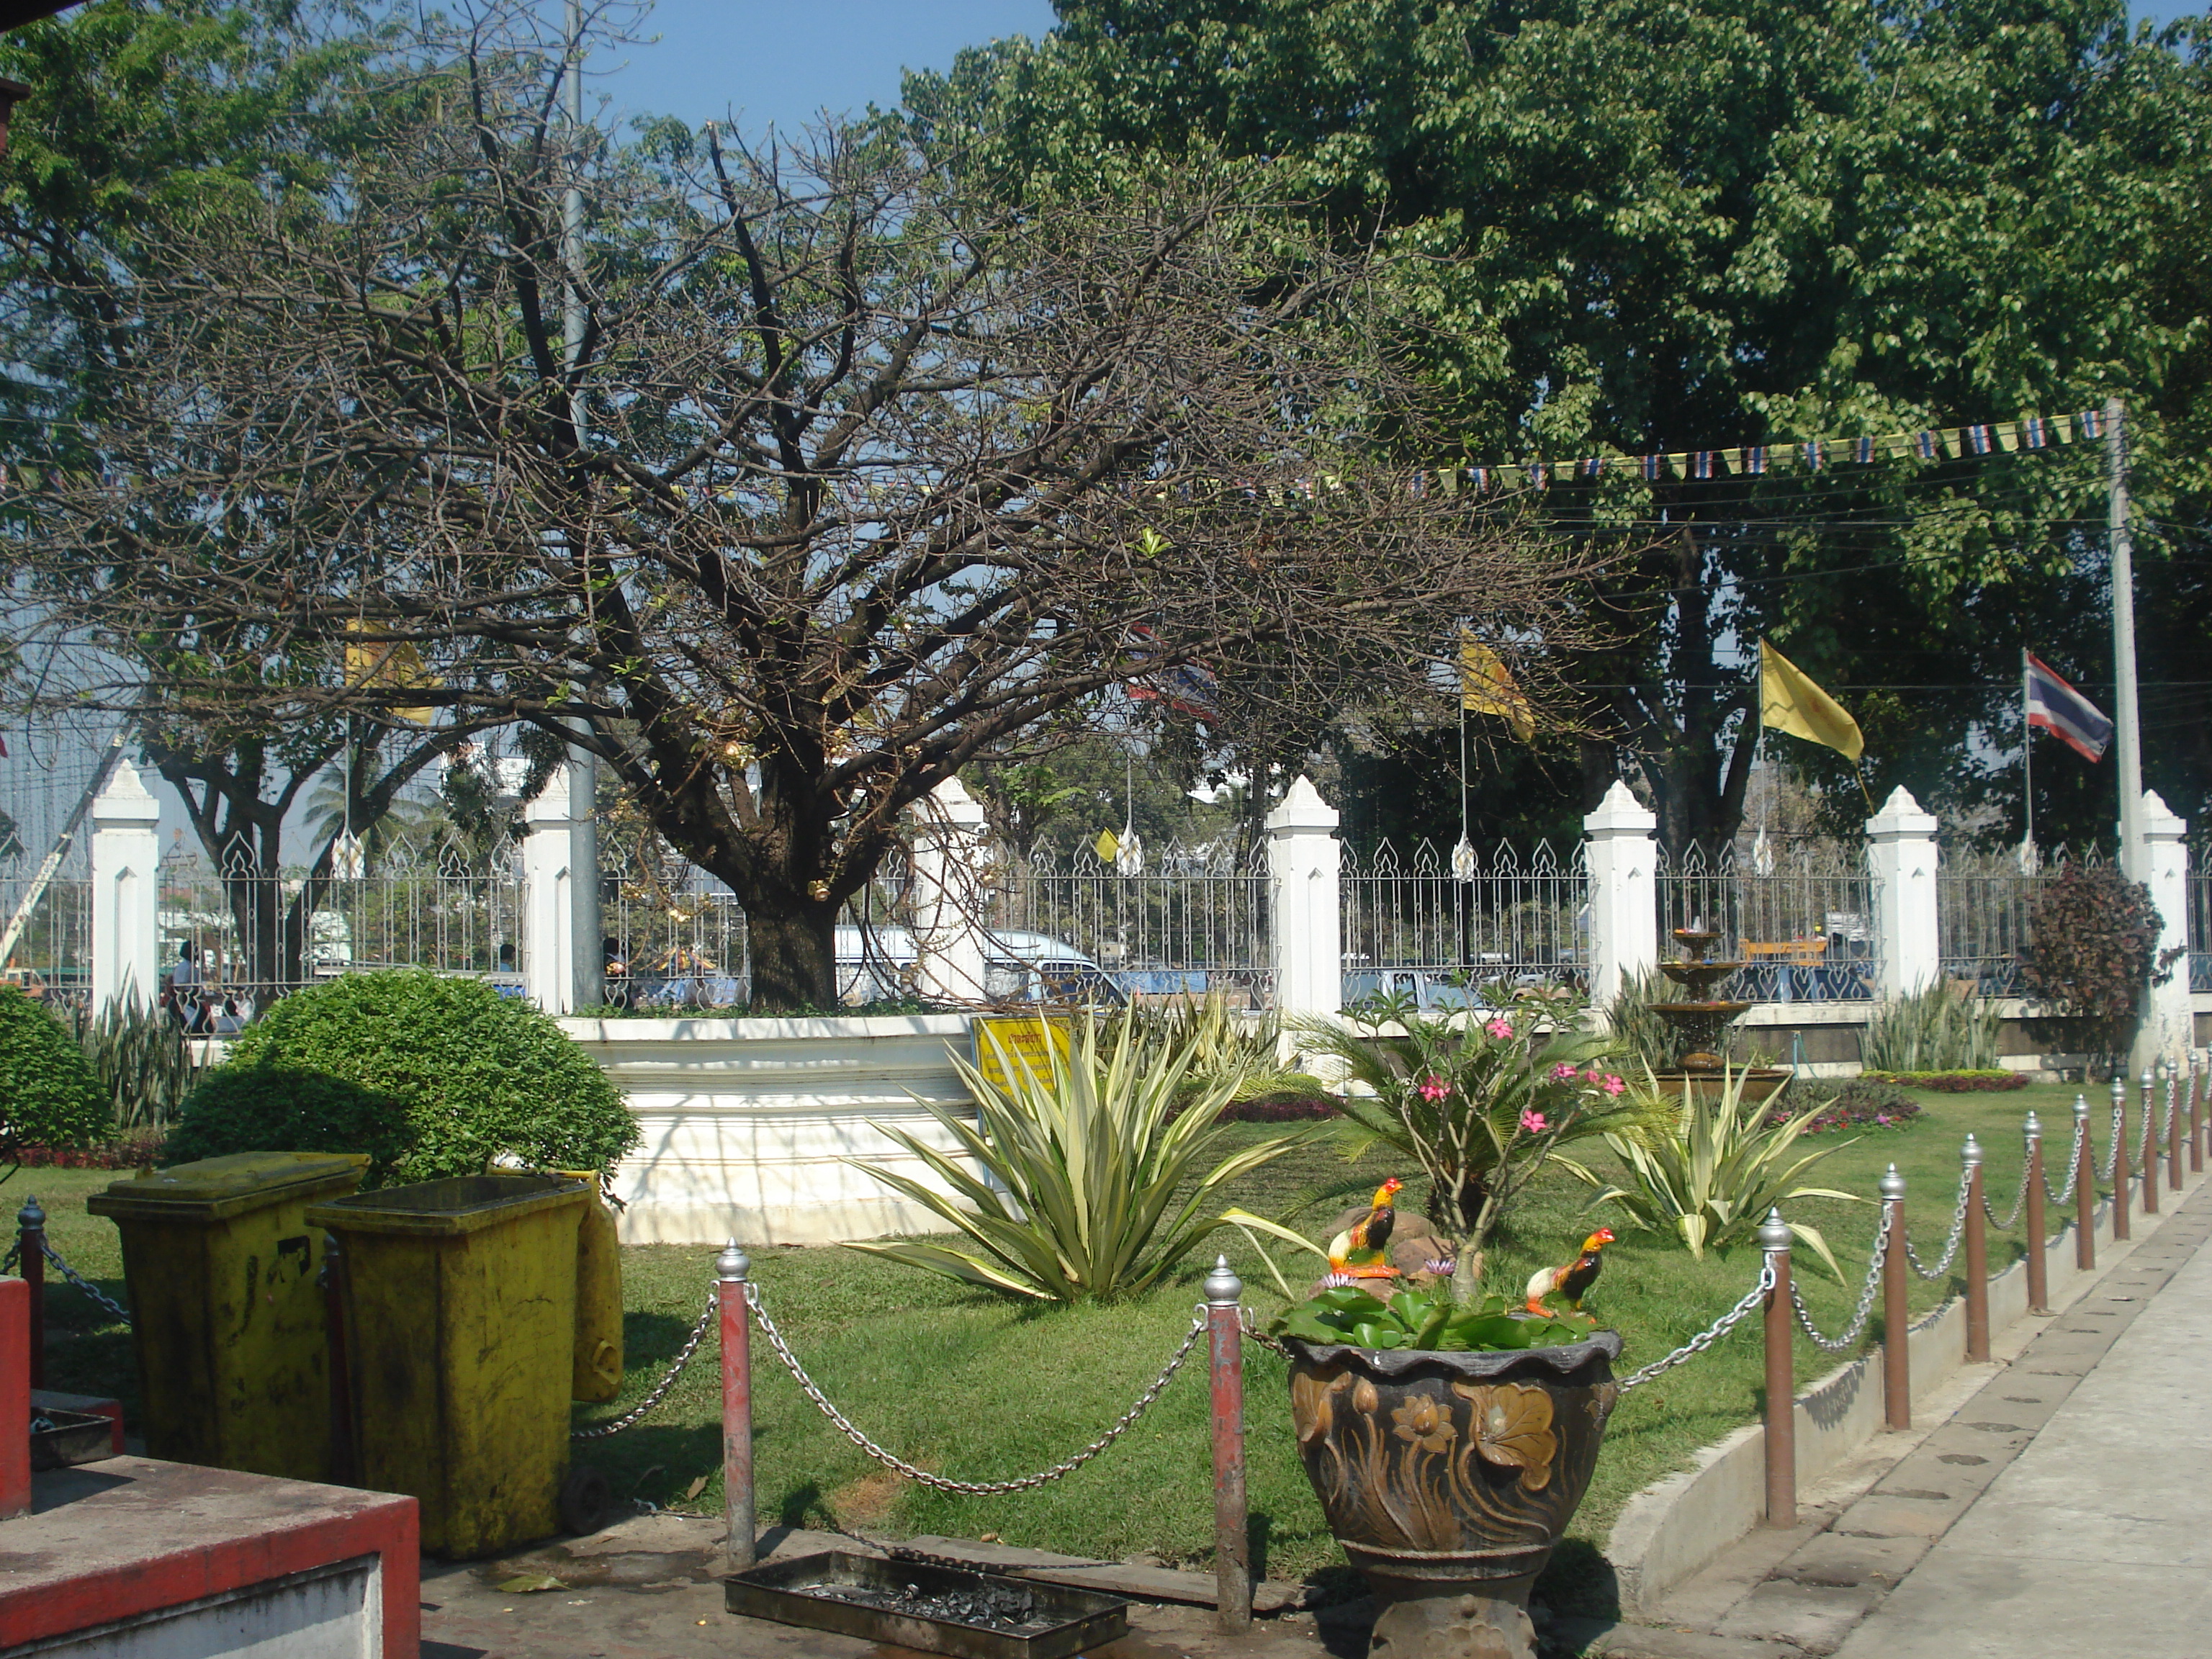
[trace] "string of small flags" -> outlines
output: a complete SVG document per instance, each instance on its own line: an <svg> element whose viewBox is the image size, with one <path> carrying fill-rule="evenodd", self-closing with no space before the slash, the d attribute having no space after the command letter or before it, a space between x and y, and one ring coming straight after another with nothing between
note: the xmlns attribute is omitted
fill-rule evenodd
<svg viewBox="0 0 2212 1659"><path fill-rule="evenodd" d="M2103 412L2092 409L2054 418L2033 415L2002 422L1931 428L1875 436L1818 438L1785 443L1631 455L1621 454L1424 470L1413 477L1413 493L1420 495L1433 488L1449 493L1528 487L1542 489L1555 483L1595 480L1607 477L1703 481L1799 472L1819 474L1840 465L1869 465L1893 459L1954 459L2037 450L2104 437Z"/></svg>

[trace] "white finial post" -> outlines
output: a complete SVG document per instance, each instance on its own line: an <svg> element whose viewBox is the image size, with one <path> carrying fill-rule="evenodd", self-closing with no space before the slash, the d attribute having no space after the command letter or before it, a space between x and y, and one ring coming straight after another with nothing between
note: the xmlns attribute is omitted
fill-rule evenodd
<svg viewBox="0 0 2212 1659"><path fill-rule="evenodd" d="M1642 805L1620 780L1614 781L1597 807L1583 819L1586 834L1589 993L1594 1006L1601 1009L1656 965L1658 959L1656 814Z"/></svg>
<svg viewBox="0 0 2212 1659"><path fill-rule="evenodd" d="M1866 825L1870 872L1875 889L1875 936L1880 954L1876 989L1883 997L1904 997L1936 981L1941 969L1938 927L1936 818L1923 811L1909 792L1899 786Z"/></svg>
<svg viewBox="0 0 2212 1659"><path fill-rule="evenodd" d="M1335 835L1340 815L1321 797L1310 778L1301 775L1266 819L1273 908L1273 958L1275 1010L1283 1021L1336 1014L1341 1005L1343 960L1340 893L1341 846Z"/></svg>
<svg viewBox="0 0 2212 1659"><path fill-rule="evenodd" d="M158 800L148 791L136 769L125 759L93 804L91 994L94 1012L135 995L143 1006L151 1010L158 998L160 976Z"/></svg>

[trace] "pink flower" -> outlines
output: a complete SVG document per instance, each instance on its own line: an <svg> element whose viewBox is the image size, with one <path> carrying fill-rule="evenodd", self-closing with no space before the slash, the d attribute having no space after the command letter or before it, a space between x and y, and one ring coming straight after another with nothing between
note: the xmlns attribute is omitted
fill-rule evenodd
<svg viewBox="0 0 2212 1659"><path fill-rule="evenodd" d="M1547 1128L1547 1121L1543 1115L1531 1109L1524 1110L1520 1118L1520 1127L1525 1132L1531 1134L1540 1134Z"/></svg>
<svg viewBox="0 0 2212 1659"><path fill-rule="evenodd" d="M1584 1070L1581 1074L1581 1079L1583 1083L1595 1085L1600 1083L1603 1074L1595 1069Z"/></svg>
<svg viewBox="0 0 2212 1659"><path fill-rule="evenodd" d="M1551 1075L1553 1080L1558 1082L1571 1082L1577 1078L1577 1068L1571 1063L1559 1063L1553 1067Z"/></svg>
<svg viewBox="0 0 2212 1659"><path fill-rule="evenodd" d="M1493 1018L1484 1026L1485 1032L1493 1039L1504 1040L1514 1036L1514 1029L1510 1022L1501 1017Z"/></svg>
<svg viewBox="0 0 2212 1659"><path fill-rule="evenodd" d="M1607 1096L1617 1097L1625 1091L1626 1085L1624 1080L1617 1074L1606 1074L1600 1085Z"/></svg>
<svg viewBox="0 0 2212 1659"><path fill-rule="evenodd" d="M1449 1085L1439 1077L1432 1074L1424 1078L1416 1090L1423 1100L1431 1103L1443 1099L1449 1094Z"/></svg>

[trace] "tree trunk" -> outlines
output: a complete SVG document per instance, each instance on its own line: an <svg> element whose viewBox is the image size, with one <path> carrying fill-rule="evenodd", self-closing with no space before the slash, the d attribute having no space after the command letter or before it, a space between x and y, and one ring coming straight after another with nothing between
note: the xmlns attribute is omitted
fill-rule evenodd
<svg viewBox="0 0 2212 1659"><path fill-rule="evenodd" d="M834 940L837 905L824 902L807 905L799 914L775 914L747 908L747 921L752 1006L767 1012L804 1008L832 1009L838 1006Z"/></svg>

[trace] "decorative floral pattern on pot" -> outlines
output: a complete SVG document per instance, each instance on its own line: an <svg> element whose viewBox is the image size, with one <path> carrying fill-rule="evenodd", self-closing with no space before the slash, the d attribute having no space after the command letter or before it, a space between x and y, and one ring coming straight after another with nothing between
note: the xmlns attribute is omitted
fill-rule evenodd
<svg viewBox="0 0 2212 1659"><path fill-rule="evenodd" d="M1516 1352L1380 1352L1291 1341L1291 1405L1301 1456L1335 1535L1346 1544L1391 1552L1493 1553L1547 1549L1562 1535L1589 1482L1605 1427L1620 1394L1609 1366L1620 1346L1618 1335L1606 1331L1587 1343Z"/></svg>

